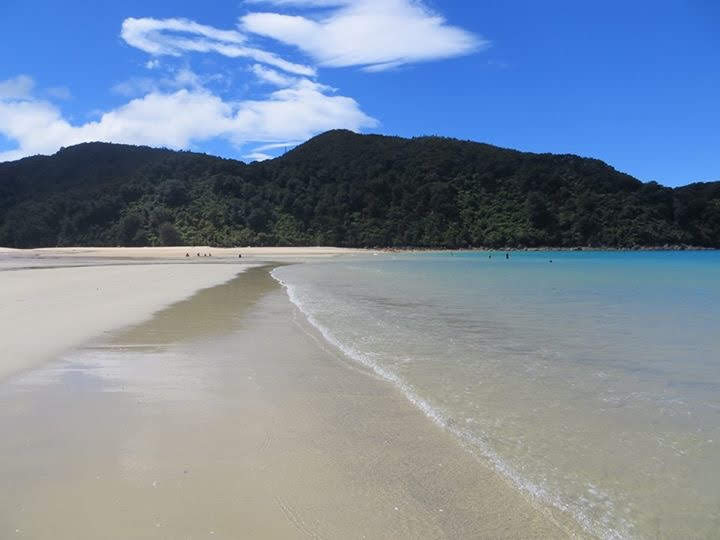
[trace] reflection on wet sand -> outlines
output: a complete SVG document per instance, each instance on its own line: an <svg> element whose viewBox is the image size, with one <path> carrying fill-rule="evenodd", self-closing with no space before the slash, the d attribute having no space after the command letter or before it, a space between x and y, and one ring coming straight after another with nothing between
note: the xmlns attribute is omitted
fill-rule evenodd
<svg viewBox="0 0 720 540"><path fill-rule="evenodd" d="M199 340L209 341L215 336L223 336L240 327L248 312L274 284L268 282L268 272L271 267L263 266L247 270L246 273L232 281L200 291L190 298L176 303L156 314L152 319L116 332L108 341L108 346L164 346Z"/></svg>

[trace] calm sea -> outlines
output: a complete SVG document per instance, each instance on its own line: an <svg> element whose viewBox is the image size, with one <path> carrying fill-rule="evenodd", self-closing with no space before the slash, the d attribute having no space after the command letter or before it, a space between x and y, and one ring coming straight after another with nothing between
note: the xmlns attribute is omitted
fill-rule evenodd
<svg viewBox="0 0 720 540"><path fill-rule="evenodd" d="M720 530L720 252L550 252L504 253L467 252L363 257L277 268L273 275L286 286L291 299L334 346L396 386L434 421L454 434L465 447L538 504L573 520L587 531L601 537L714 537Z"/></svg>

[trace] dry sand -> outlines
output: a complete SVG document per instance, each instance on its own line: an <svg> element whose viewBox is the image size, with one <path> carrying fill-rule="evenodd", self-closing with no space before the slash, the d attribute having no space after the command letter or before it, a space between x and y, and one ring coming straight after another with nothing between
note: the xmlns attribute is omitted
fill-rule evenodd
<svg viewBox="0 0 720 540"><path fill-rule="evenodd" d="M80 344L107 331L145 319L161 308L191 295L198 290L225 282L233 278L248 265L240 264L143 264L137 265L90 266L0 270L0 379L13 373L51 359L69 348Z"/></svg>
<svg viewBox="0 0 720 540"><path fill-rule="evenodd" d="M0 538L70 539L110 538L558 538L566 534L458 445L455 440L411 405L394 387L367 374L327 347L264 268L253 268L228 283L205 290L156 314L151 320L113 334L58 361L0 383L0 432L11 436L0 437Z"/></svg>

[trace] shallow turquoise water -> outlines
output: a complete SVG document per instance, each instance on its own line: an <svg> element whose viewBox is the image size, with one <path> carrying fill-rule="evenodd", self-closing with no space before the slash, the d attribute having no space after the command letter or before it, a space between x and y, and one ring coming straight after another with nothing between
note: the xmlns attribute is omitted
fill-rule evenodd
<svg viewBox="0 0 720 540"><path fill-rule="evenodd" d="M298 306L335 346L394 384L440 425L454 433L461 443L538 504L555 509L598 537L714 536L720 528L720 252L516 252L506 259L504 253L466 252L347 258L323 263L283 267L273 271Z"/></svg>

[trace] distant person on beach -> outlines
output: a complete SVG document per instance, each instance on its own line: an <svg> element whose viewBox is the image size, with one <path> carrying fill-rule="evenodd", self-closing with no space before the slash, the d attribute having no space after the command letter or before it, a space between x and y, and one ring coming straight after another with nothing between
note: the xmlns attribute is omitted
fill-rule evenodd
<svg viewBox="0 0 720 540"><path fill-rule="evenodd" d="M506 253L506 259L509 259L509 253Z"/></svg>

